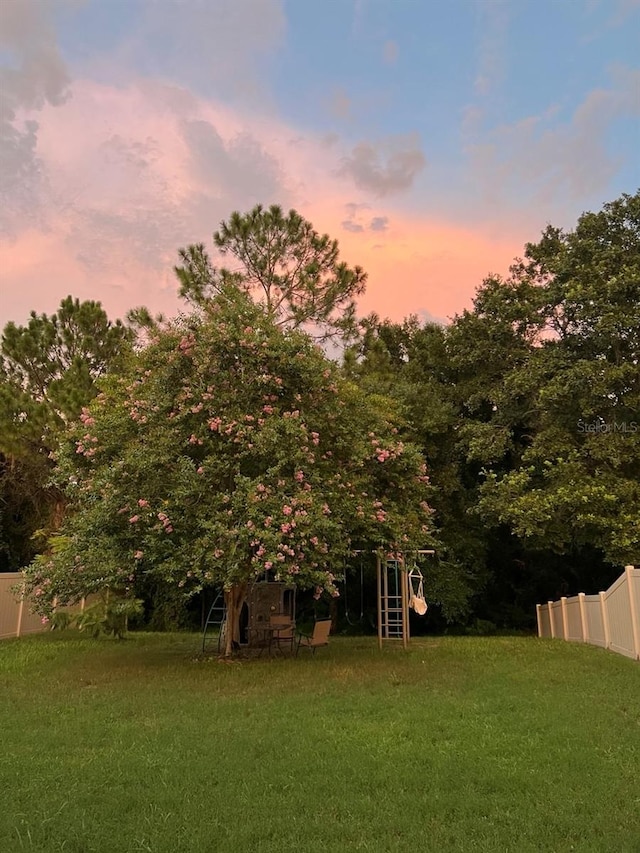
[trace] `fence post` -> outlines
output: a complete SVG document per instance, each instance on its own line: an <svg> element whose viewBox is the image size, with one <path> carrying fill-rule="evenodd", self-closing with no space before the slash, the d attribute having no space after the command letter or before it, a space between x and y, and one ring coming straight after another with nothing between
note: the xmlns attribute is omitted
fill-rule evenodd
<svg viewBox="0 0 640 853"><path fill-rule="evenodd" d="M578 593L580 618L581 622L582 639L585 644L589 642L588 626L586 612L585 593Z"/></svg>
<svg viewBox="0 0 640 853"><path fill-rule="evenodd" d="M537 622L538 638L542 637L542 633L541 612L541 604L536 604L536 614Z"/></svg>
<svg viewBox="0 0 640 853"><path fill-rule="evenodd" d="M608 615L606 601L606 593L602 591L599 594L601 608L603 627L605 648L609 649L610 645L610 639Z"/></svg>
<svg viewBox="0 0 640 853"><path fill-rule="evenodd" d="M562 628L563 632L563 639L566 640L568 639L568 629L566 611L566 607L567 597L562 595L561 600Z"/></svg>
<svg viewBox="0 0 640 853"><path fill-rule="evenodd" d="M634 567L628 564L625 570L629 599L634 648L636 659L640 659L640 615L636 610L636 604L633 589L632 582Z"/></svg>
<svg viewBox="0 0 640 853"><path fill-rule="evenodd" d="M547 603L549 615L551 638L556 638L554 619L553 606L552 608L553 602L549 600Z"/></svg>
<svg viewBox="0 0 640 853"><path fill-rule="evenodd" d="M17 618L16 632L16 636L18 639L21 635L23 617L24 601L24 588L23 588L19 603Z"/></svg>

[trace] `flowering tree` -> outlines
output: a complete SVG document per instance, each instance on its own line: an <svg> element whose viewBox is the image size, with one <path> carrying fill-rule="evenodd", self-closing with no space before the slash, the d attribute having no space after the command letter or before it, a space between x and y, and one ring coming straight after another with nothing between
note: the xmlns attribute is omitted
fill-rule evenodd
<svg viewBox="0 0 640 853"><path fill-rule="evenodd" d="M418 449L401 441L390 414L392 404L384 398L369 398L341 376L339 370L305 334L279 329L265 311L235 289L216 297L206 317L184 317L164 329L132 360L125 374L105 380L100 393L58 451L58 471L75 508L48 555L38 558L28 570L28 584L41 612L46 613L55 597L64 604L105 588L132 595L148 580L180 591L187 598L210 584L223 584L232 632L228 632L227 655L238 635L238 617L249 582L271 571L273 577L337 594L333 580L351 549L365 543L391 550L414 548L430 542L425 470Z"/></svg>

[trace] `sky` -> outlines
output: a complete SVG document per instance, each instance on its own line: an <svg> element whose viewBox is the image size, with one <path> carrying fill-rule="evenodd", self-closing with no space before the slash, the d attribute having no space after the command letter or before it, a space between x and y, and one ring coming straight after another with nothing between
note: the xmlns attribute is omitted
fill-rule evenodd
<svg viewBox="0 0 640 853"><path fill-rule="evenodd" d="M368 271L368 285L358 310L399 321L409 314L443 323L472 305L474 292L488 274L502 274L549 223L571 229L579 215L640 187L640 0L0 0L0 324L27 321L30 311L52 313L66 294L101 301L112 320L138 305L173 316L180 308L173 269L180 246L204 241L215 258L211 235L232 212L275 203L294 209L339 242L343 259Z"/></svg>

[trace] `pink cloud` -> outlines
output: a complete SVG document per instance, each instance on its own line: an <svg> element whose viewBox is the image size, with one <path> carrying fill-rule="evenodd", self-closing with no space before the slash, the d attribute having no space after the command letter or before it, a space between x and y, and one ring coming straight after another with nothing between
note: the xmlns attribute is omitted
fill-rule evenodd
<svg viewBox="0 0 640 853"><path fill-rule="evenodd" d="M501 238L463 228L450 223L395 212L390 214L388 230L381 234L370 230L356 233L343 231L340 235L340 243L345 260L362 265L370 277L367 292L359 302L362 313L375 312L384 317L399 320L411 313L426 313L435 317L446 319L470 306L476 288L489 273L506 273L512 260L521 250L524 241L514 236ZM333 207L315 211L313 219L317 227L338 234L337 218Z"/></svg>
<svg viewBox="0 0 640 853"><path fill-rule="evenodd" d="M66 103L45 106L39 114L37 154L47 182L28 220L16 218L12 235L0 239L0 321L24 321L31 309L52 312L65 294L101 300L111 317L121 316L130 308L140 304L172 314L179 308L172 268L180 245L201 240L211 245L210 235L234 209L246 210L258 202L296 208L321 230L338 238L346 261L363 266L369 274L368 290L360 310L399 319L411 312L447 317L469 305L476 286L489 271L504 272L528 235L498 236L411 213L356 186L350 176L339 173L347 150L336 140L330 147L319 137L301 136L296 129L270 118L233 110L170 85L146 81L118 87L77 80ZM345 220L363 224L350 230L343 228Z"/></svg>

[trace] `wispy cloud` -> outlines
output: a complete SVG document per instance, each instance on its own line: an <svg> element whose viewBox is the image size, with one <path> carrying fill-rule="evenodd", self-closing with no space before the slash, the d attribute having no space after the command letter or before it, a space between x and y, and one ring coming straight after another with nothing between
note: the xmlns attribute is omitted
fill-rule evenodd
<svg viewBox="0 0 640 853"><path fill-rule="evenodd" d="M8 166L0 176L5 232L0 234L0 272L3 288L2 321L27 318L30 309L51 311L68 291L82 298L100 298L111 315L121 315L136 303L172 313L178 308L173 270L178 247L196 241L211 242L211 232L234 210L246 210L258 202L296 208L319 229L339 238L344 259L369 271L369 287L360 307L397 319L419 309L441 318L469 304L474 287L491 267L503 269L522 246L506 225L497 238L435 217L420 216L415 198L413 212L392 201L412 189L428 163L417 133L346 141L322 128L315 133L278 118L261 65L282 47L287 28L281 0L172 0L161 5L155 0L140 0L132 26L102 62L111 70L97 82L85 67L75 66L75 80L64 63L48 13L53 7L38 0L0 0L0 53L11 60L0 81L0 154ZM342 112L352 121L367 99L344 83ZM366 4L361 0L353 8L361 27ZM397 52L390 41L381 52L394 62ZM495 166L490 156L476 150L471 155ZM494 144L509 145L508 133ZM379 51L384 35L374 40ZM372 60L380 67L380 52Z"/></svg>
<svg viewBox="0 0 640 853"><path fill-rule="evenodd" d="M487 198L495 203L501 198L506 200L513 192L547 206L562 199L578 200L604 190L620 165L608 148L608 132L613 121L623 116L640 117L640 70L619 67L612 72L611 86L590 91L575 110L570 120L560 124L552 110L545 115L530 116L514 123L497 127L480 140L467 147L476 181L481 182Z"/></svg>
<svg viewBox="0 0 640 853"><path fill-rule="evenodd" d="M64 102L69 94L70 75L59 50L51 19L52 5L46 7L34 0L0 3L0 52L8 62L0 70L0 214L0 232L14 233L20 222L33 216L41 208L40 199L50 191L37 152L39 126L38 113L47 104L57 106Z"/></svg>

